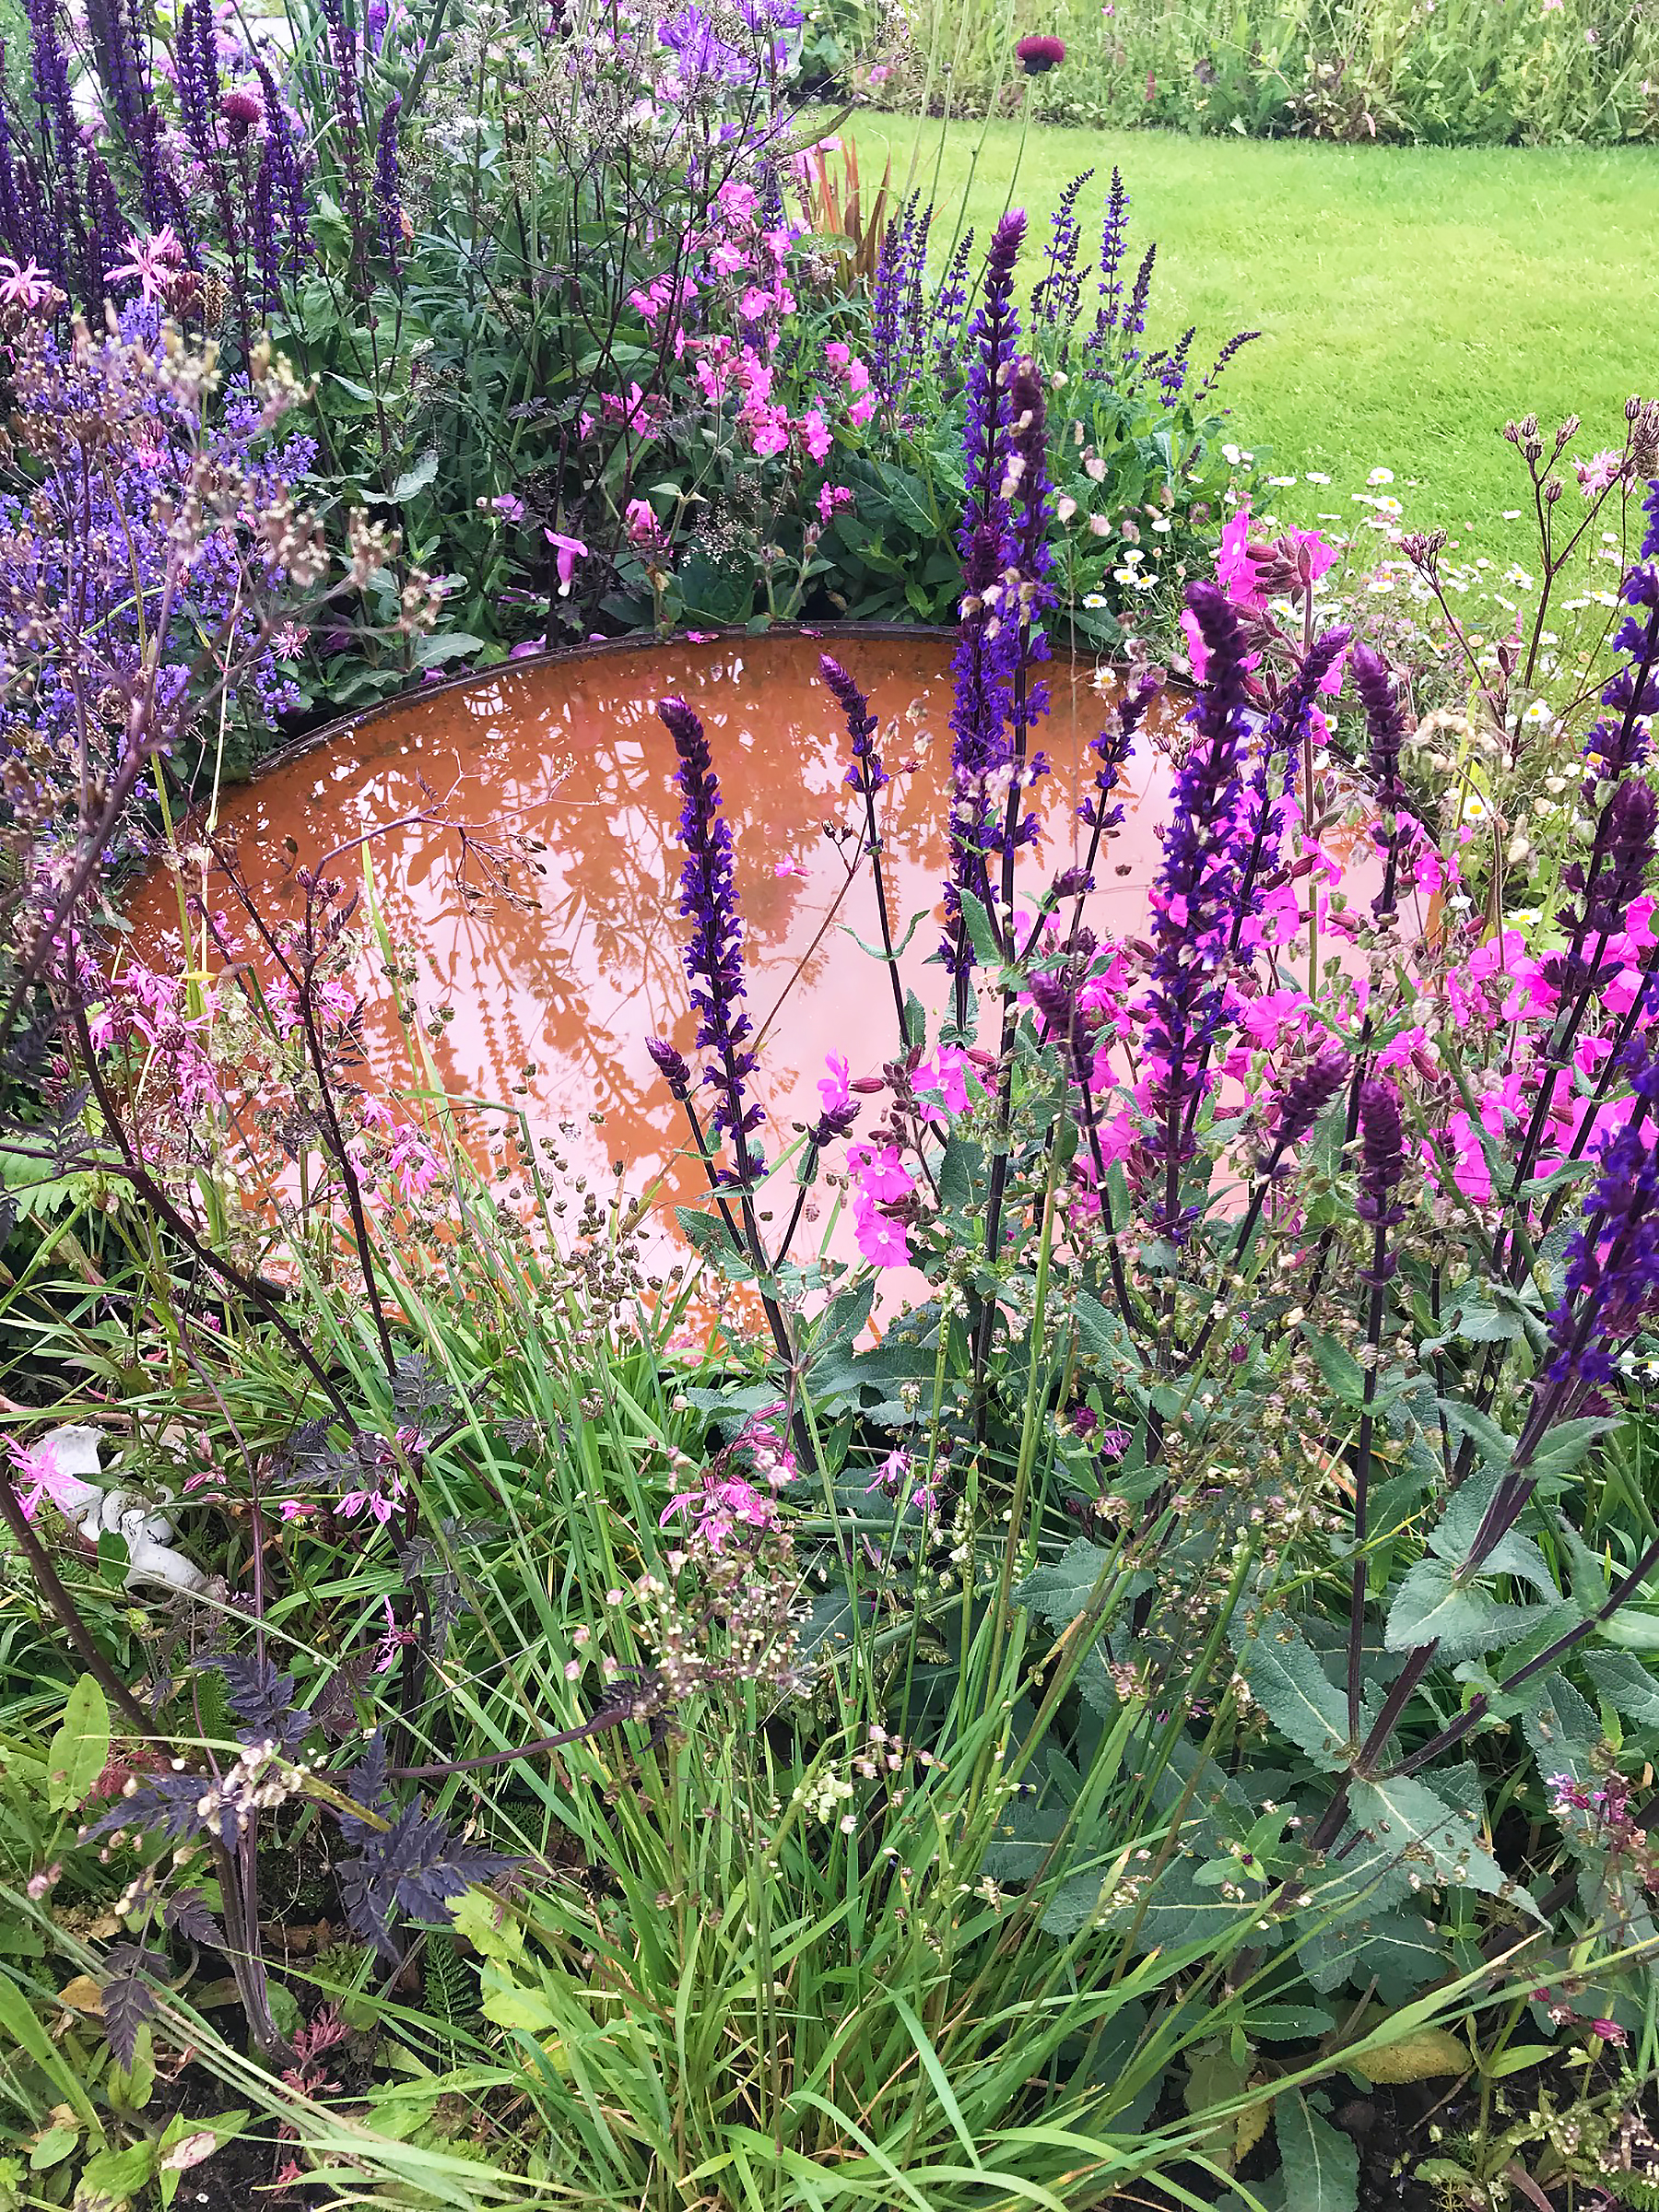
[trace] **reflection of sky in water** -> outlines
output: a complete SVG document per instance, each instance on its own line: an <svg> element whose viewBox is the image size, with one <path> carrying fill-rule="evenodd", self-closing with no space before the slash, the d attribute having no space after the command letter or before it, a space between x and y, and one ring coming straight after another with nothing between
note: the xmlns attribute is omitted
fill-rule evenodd
<svg viewBox="0 0 1659 2212"><path fill-rule="evenodd" d="M745 922L751 1019L771 1025L759 1081L775 1155L790 1122L815 1114L826 1053L845 1053L855 1075L875 1070L896 1048L894 1015L882 969L837 937L843 927L874 943L878 930L867 870L830 916L846 874L822 825L849 821L845 729L817 677L817 642L779 637L703 645L653 646L545 666L522 666L376 715L352 737L295 760L222 803L222 819L254 892L276 913L298 911L282 839L293 838L301 865L369 830L429 806L421 779L451 819L490 840L519 834L540 842L539 912L489 895L470 908L456 888L457 841L419 824L390 829L371 843L377 894L392 939L418 960L423 1013L446 1005L453 1015L429 1050L451 1095L524 1105L535 1130L574 1119L582 1133L562 1147L574 1168L606 1180L618 1159L635 1194L667 1171L666 1196L679 1204L704 1194L700 1166L681 1155L684 1129L645 1052L646 1038L664 1033L689 1052L694 1034L680 958L675 757L653 702L679 692L704 719L732 829ZM835 646L882 716L881 749L894 782L882 796L895 931L924 911L902 967L906 982L931 1006L943 1003L934 949L948 768L949 639L841 638ZM1055 771L1041 788L1046 841L1022 878L1035 888L1078 850L1077 802L1101 708L1088 668L1053 665L1053 710L1040 738ZM1169 781L1161 758L1144 739L1130 771L1130 817L1108 853L1090 919L1118 933L1142 928ZM389 1001L371 1006L366 1033L371 1063L393 1088L406 1081L407 1060ZM139 929L166 925L177 904L159 885L134 901ZM362 864L354 853L335 871L356 882Z"/></svg>

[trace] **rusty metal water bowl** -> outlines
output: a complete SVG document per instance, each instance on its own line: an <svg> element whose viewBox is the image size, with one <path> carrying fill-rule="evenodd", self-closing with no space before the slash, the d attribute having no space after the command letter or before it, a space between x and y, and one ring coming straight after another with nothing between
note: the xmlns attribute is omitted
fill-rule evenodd
<svg viewBox="0 0 1659 2212"><path fill-rule="evenodd" d="M367 853L381 920L412 972L430 1077L473 1126L504 1106L592 1192L654 1193L654 1218L671 1240L674 1206L707 1201L706 1179L645 1044L653 1036L693 1045L677 900L681 853L673 746L655 711L661 698L682 695L703 719L732 830L743 916L749 1012L760 1037L758 1088L778 1151L781 1133L817 1113L827 1054L844 1054L854 1076L874 1072L896 1049L895 1017L882 969L847 939L878 935L868 870L850 883L839 830L850 823L846 730L818 675L818 654L832 649L873 701L891 783L883 794L882 837L896 935L922 914L902 964L906 982L930 1006L939 998L931 954L945 852L952 638L935 631L860 628L668 642L631 641L524 660L440 685L316 733L220 801L218 824L254 899L274 918L300 913L297 874L333 854L329 872L359 881ZM1047 671L1053 703L1039 737L1053 771L1037 788L1044 836L1021 867L1028 897L1087 848L1077 808L1093 771L1088 749L1116 681L1090 660L1056 657ZM1170 737L1187 701L1173 698L1153 719L1126 773L1124 823L1104 853L1090 918L1121 935L1142 927L1171 791ZM363 1010L364 1084L406 1097L412 1086L409 1042L390 985L380 984ZM160 868L138 888L128 908L140 948L159 948L180 911L171 872ZM223 908L228 886L201 867L189 887Z"/></svg>

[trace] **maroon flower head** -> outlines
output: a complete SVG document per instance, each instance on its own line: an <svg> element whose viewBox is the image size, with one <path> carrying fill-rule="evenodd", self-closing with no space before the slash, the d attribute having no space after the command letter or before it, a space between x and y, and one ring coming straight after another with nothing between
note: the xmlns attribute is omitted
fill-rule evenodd
<svg viewBox="0 0 1659 2212"><path fill-rule="evenodd" d="M234 88L224 94L219 103L220 112L229 128L233 138L241 139L264 121L264 106L258 95L245 88Z"/></svg>
<svg viewBox="0 0 1659 2212"><path fill-rule="evenodd" d="M1062 39L1050 35L1032 35L1022 39L1016 44L1015 53L1026 74L1031 76L1045 74L1064 63L1066 49Z"/></svg>

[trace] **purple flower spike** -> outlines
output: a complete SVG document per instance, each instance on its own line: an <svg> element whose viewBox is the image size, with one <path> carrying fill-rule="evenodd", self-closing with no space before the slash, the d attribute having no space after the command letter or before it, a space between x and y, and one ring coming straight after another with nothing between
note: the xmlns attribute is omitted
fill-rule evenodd
<svg viewBox="0 0 1659 2212"><path fill-rule="evenodd" d="M889 782L874 744L878 720L870 711L867 700L842 665L830 654L820 656L820 674L825 684L841 707L848 727L853 760L844 780L847 786L861 795L871 797Z"/></svg>
<svg viewBox="0 0 1659 2212"><path fill-rule="evenodd" d="M1278 1094L1277 1121L1272 1138L1275 1156L1279 1159L1303 1141L1335 1098L1347 1074L1347 1055L1334 1048L1321 1054L1293 1076Z"/></svg>
<svg viewBox="0 0 1659 2212"><path fill-rule="evenodd" d="M1360 1084L1359 1099L1361 1154L1356 1210L1359 1218L1379 1227L1394 1225L1405 1218L1405 1209L1394 1199L1405 1168L1402 1118L1397 1091L1388 1080L1373 1077Z"/></svg>
<svg viewBox="0 0 1659 2212"><path fill-rule="evenodd" d="M646 1040L646 1050L676 1099L682 1101L688 1098L691 1087L691 1073L685 1057L667 1041L659 1037Z"/></svg>
<svg viewBox="0 0 1659 2212"><path fill-rule="evenodd" d="M722 812L720 788L700 720L683 700L660 700L657 712L673 737L679 763L675 778L685 800L679 831L688 853L681 871L679 913L693 925L683 957L699 1020L696 1049L707 1058L702 1082L716 1093L712 1131L731 1137L736 1156L738 1181L747 1183L762 1163L747 1135L765 1119L761 1107L747 1102L743 1085L756 1065L754 1054L745 1049L752 1026L741 1004L745 994L739 904L734 879L731 831Z"/></svg>
<svg viewBox="0 0 1659 2212"><path fill-rule="evenodd" d="M1181 1171L1195 1151L1193 1125L1207 1083L1207 1062L1226 1011L1228 952L1242 888L1243 851L1249 833L1241 799L1241 767L1248 699L1244 639L1235 612L1220 588L1197 581L1186 592L1207 653L1206 685L1190 716L1195 734L1175 783L1169 824L1160 831L1164 852L1153 895L1151 986L1145 1000L1148 1110L1154 1127L1147 1157L1162 1171L1165 1191L1153 1218L1159 1232L1178 1241L1191 1226L1179 1197Z"/></svg>
<svg viewBox="0 0 1659 2212"><path fill-rule="evenodd" d="M1379 807L1386 816L1399 813L1408 804L1400 773L1403 746L1407 733L1407 716L1387 662L1371 647L1363 643L1355 645L1352 657L1353 679L1366 715L1370 743L1369 768Z"/></svg>
<svg viewBox="0 0 1659 2212"><path fill-rule="evenodd" d="M1567 1249L1563 1298L1551 1317L1552 1362L1547 1371L1550 1382L1601 1384L1614 1380L1616 1351L1659 1306L1659 1175L1652 1138L1631 1123L1625 1124L1601 1148L1598 1177L1590 1193L1580 1225Z"/></svg>

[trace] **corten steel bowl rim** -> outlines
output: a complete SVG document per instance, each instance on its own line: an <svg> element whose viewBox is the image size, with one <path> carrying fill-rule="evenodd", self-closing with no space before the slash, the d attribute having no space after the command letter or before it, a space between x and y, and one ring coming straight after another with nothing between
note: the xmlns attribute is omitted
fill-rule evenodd
<svg viewBox="0 0 1659 2212"><path fill-rule="evenodd" d="M956 626L893 621L847 622L815 624L775 623L763 630L731 629L699 631L694 638L682 630L665 638L644 631L552 648L532 654L523 654L430 682L417 683L357 712L339 716L284 744L254 764L247 782L254 783L392 713L406 711L423 701L511 675L650 649L666 650L684 644L763 643L771 640L955 640ZM1088 662L1119 669L1124 665L1107 654L1050 641L1048 662L1074 666ZM1189 686L1166 677L1164 689L1178 696L1189 695Z"/></svg>

